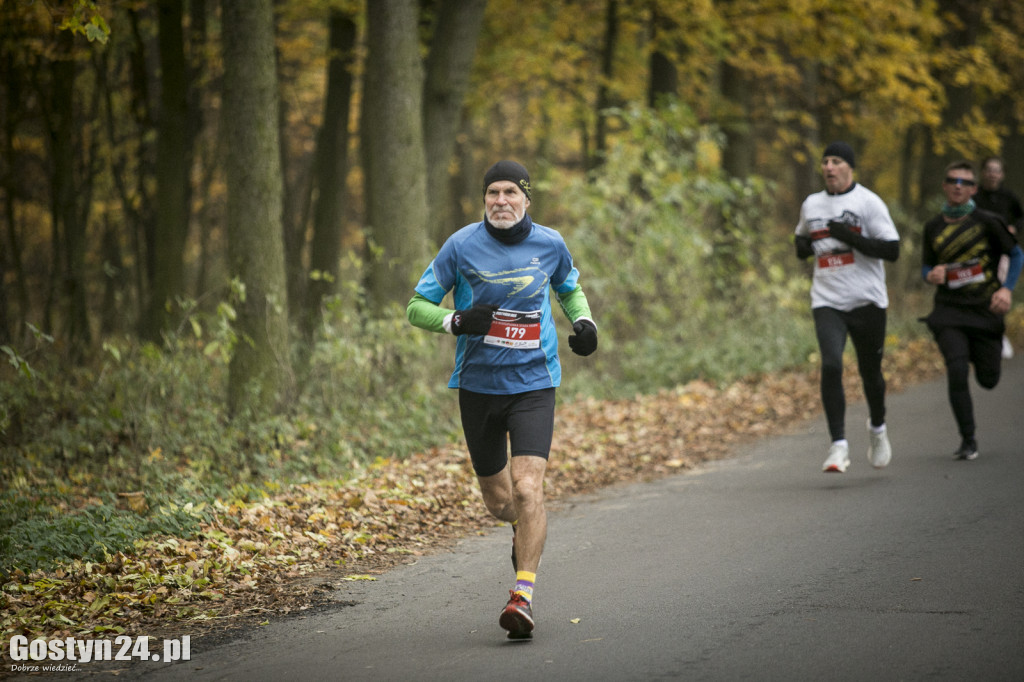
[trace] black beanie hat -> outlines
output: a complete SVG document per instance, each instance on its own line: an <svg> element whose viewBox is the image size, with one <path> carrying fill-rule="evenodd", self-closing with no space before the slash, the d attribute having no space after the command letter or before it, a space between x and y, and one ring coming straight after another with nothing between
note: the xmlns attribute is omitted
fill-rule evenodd
<svg viewBox="0 0 1024 682"><path fill-rule="evenodd" d="M509 181L514 183L523 191L527 198L530 198L530 181L528 173L525 167L514 161L507 160L503 160L496 163L485 173L483 185L483 190L486 195L487 188L493 183L500 181Z"/></svg>
<svg viewBox="0 0 1024 682"><path fill-rule="evenodd" d="M840 141L835 141L828 145L823 152L822 158L833 156L841 158L849 164L853 169L855 166L855 156L852 147L847 143Z"/></svg>

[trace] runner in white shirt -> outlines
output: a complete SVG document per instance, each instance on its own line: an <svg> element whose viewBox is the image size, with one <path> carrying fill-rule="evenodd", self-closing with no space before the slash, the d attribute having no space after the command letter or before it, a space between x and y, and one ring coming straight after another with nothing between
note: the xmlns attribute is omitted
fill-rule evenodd
<svg viewBox="0 0 1024 682"><path fill-rule="evenodd" d="M824 150L821 167L826 189L807 197L802 206L795 239L797 257L814 257L811 301L821 358L821 395L832 444L823 467L824 472L844 473L849 465L849 445L845 433L845 397L842 381L843 366L842 358L847 336L852 340L870 413L868 459L875 468L885 467L891 459L891 449L886 432L885 415L885 381L881 368L884 347L888 301L883 260L894 261L899 257L899 236L885 204L876 194L854 181L855 156L851 147L844 142L833 142Z"/></svg>

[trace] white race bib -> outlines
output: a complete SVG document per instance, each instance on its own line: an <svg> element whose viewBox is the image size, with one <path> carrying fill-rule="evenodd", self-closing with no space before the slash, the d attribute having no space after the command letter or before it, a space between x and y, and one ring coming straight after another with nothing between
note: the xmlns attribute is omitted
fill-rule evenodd
<svg viewBox="0 0 1024 682"><path fill-rule="evenodd" d="M494 312L491 327L484 339L484 344L515 349L536 349L540 347L540 323L542 314L540 310L527 312L513 311L501 309Z"/></svg>
<svg viewBox="0 0 1024 682"><path fill-rule="evenodd" d="M971 284L985 281L985 274L981 265L978 259L972 259L962 263L955 263L947 265L946 272L946 282L949 289L957 289Z"/></svg>

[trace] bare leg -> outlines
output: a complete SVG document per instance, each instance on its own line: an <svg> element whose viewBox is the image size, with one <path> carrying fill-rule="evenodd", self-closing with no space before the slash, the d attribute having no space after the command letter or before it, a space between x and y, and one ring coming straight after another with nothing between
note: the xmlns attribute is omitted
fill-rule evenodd
<svg viewBox="0 0 1024 682"><path fill-rule="evenodd" d="M518 515L518 524L515 542L518 570L536 573L538 568L546 539L547 526L546 511L543 494L543 480L548 460L537 456L520 456L512 458L511 473L513 492L513 497Z"/></svg>
<svg viewBox="0 0 1024 682"><path fill-rule="evenodd" d="M536 573L545 544L547 527L545 506L543 496L543 480L547 464L546 458L524 455L511 458L511 463L496 475L478 478L487 510L497 518L509 522L518 521L515 543L518 570Z"/></svg>
<svg viewBox="0 0 1024 682"><path fill-rule="evenodd" d="M490 514L499 519L511 523L516 521L518 517L513 499L512 482L510 467L507 463L504 468L496 474L484 477L477 477L485 505Z"/></svg>

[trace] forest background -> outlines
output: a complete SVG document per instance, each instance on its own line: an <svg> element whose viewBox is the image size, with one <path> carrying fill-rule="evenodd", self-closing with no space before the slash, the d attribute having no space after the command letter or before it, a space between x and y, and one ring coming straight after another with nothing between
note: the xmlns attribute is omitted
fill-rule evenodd
<svg viewBox="0 0 1024 682"><path fill-rule="evenodd" d="M402 458L456 438L457 408L446 386L454 341L410 328L403 313L414 283L445 236L482 215L482 172L498 158L516 158L532 172L534 220L561 230L571 248L601 331L600 352L584 361L568 356L561 402L639 396L697 381L717 384L814 363L816 348L808 307L809 265L794 258L791 235L803 197L821 188L818 161L828 141L846 139L857 151L857 178L886 199L903 239L900 261L890 266L890 347L912 344L925 331L915 319L930 306L919 276L920 225L941 206L940 173L950 159L1003 155L1011 189L1024 194L1024 5L1014 0L589 0L494 2L478 0L2 0L0 10L0 351L0 574L9 578L78 558L100 560L153 533L186 537L221 504L244 504L298 483L349 479L372 463Z"/></svg>

